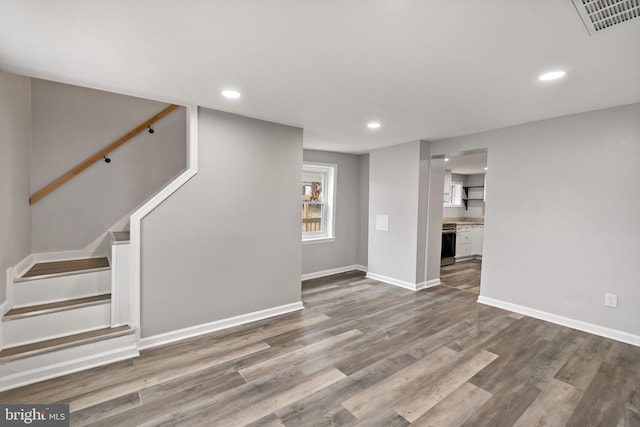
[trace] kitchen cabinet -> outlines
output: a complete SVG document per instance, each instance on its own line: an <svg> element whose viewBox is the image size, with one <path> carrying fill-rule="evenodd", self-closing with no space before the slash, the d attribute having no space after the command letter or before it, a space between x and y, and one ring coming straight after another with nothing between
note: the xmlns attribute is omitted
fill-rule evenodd
<svg viewBox="0 0 640 427"><path fill-rule="evenodd" d="M458 224L456 230L456 251L455 258L461 260L473 258L479 258L482 256L483 234L483 225L475 224Z"/></svg>
<svg viewBox="0 0 640 427"><path fill-rule="evenodd" d="M458 224L456 230L456 259L461 258L465 258L471 256L472 229L472 225L464 225Z"/></svg>

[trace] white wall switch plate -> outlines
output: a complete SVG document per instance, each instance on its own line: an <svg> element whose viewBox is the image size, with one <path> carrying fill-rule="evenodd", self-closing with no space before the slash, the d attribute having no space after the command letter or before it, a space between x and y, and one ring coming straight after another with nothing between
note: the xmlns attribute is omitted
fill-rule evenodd
<svg viewBox="0 0 640 427"><path fill-rule="evenodd" d="M616 308L617 306L617 294L607 293L605 293L605 306Z"/></svg>
<svg viewBox="0 0 640 427"><path fill-rule="evenodd" d="M376 230L381 231L389 231L389 216L387 215L383 215L380 214L376 215Z"/></svg>

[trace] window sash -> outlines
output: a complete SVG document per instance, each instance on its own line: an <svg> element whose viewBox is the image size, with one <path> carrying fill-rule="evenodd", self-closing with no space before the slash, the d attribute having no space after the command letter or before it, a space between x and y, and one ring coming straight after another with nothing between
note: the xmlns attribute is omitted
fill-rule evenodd
<svg viewBox="0 0 640 427"><path fill-rule="evenodd" d="M333 212L335 208L335 180L337 165L332 164L306 163L303 166L303 174L318 174L322 175L320 201L302 200L303 218L301 218L302 226L302 240L312 241L316 239L333 238L334 229L334 216ZM305 219L304 214L305 205L309 208L312 206L319 206L320 218L309 218ZM305 223L310 224L305 228Z"/></svg>

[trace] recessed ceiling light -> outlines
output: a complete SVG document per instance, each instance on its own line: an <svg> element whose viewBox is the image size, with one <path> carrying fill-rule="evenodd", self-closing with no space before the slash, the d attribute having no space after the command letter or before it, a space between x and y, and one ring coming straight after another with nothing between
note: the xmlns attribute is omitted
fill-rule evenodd
<svg viewBox="0 0 640 427"><path fill-rule="evenodd" d="M369 122L367 125L368 128L373 129L377 129L381 127L381 124L378 122Z"/></svg>
<svg viewBox="0 0 640 427"><path fill-rule="evenodd" d="M557 70L559 71L554 71L546 73L543 74L538 77L540 81L546 81L558 79L564 77L566 74L566 72L561 70Z"/></svg>
<svg viewBox="0 0 640 427"><path fill-rule="evenodd" d="M488 167L484 167L485 172L487 169L488 171Z"/></svg>
<svg viewBox="0 0 640 427"><path fill-rule="evenodd" d="M450 161L449 160L449 158L445 157L444 160L446 162Z"/></svg>
<svg viewBox="0 0 640 427"><path fill-rule="evenodd" d="M223 96L230 99L236 99L240 97L241 97L241 95L238 91L232 90L223 90L222 93Z"/></svg>

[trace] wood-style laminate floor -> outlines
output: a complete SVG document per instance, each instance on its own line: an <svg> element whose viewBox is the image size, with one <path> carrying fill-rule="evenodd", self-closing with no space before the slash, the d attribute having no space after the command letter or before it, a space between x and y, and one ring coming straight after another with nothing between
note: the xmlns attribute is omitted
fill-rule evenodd
<svg viewBox="0 0 640 427"><path fill-rule="evenodd" d="M443 285L452 287L479 295L480 291L480 281L482 261L480 260L466 260L468 261L457 262L450 265L441 267L441 271L440 278Z"/></svg>
<svg viewBox="0 0 640 427"><path fill-rule="evenodd" d="M70 403L71 425L124 426L152 425L207 426L328 426L332 425L395 426L614 426L640 426L640 348L476 303L476 295L445 286L414 292L365 278L360 272L307 281L303 286L305 310L144 351L139 358L0 393L0 403Z"/></svg>

